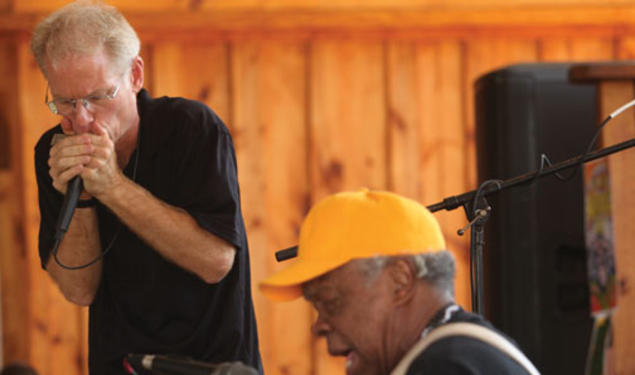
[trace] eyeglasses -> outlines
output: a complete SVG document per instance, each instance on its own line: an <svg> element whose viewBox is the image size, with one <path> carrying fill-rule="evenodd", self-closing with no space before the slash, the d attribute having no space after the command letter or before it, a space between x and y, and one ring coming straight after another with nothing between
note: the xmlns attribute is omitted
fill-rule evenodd
<svg viewBox="0 0 635 375"><path fill-rule="evenodd" d="M92 94L81 98L54 98L49 101L49 88L47 84L47 88L45 98L45 103L53 114L67 116L74 114L76 110L76 104L79 102L88 111L94 111L104 107L107 102L115 98L118 93L120 87L116 86L105 92L100 93L98 92Z"/></svg>

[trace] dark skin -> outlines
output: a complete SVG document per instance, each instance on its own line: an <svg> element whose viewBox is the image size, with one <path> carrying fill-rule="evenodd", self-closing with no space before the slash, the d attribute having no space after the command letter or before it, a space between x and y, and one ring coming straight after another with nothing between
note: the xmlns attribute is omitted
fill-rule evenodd
<svg viewBox="0 0 635 375"><path fill-rule="evenodd" d="M414 267L410 261L405 258L396 258L385 266L376 277L370 279L360 270L359 266L354 260L320 277L303 284L303 295L318 311L318 317L312 328L313 334L326 337L329 355L347 357L346 369L348 375L374 375L389 374L408 350L419 338L421 333L435 313L446 304L452 302L451 298L439 292L426 282L417 278Z"/></svg>

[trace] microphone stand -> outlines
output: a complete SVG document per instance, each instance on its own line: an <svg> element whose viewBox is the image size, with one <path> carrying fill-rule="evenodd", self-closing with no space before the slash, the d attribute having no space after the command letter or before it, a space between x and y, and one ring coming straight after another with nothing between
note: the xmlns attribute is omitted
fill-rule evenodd
<svg viewBox="0 0 635 375"><path fill-rule="evenodd" d="M635 146L635 138L615 145L580 155L535 171L524 174L504 181L496 180L487 181L479 189L470 191L457 196L450 196L437 203L427 206L428 211L435 212L444 209L448 211L463 207L470 222L467 226L458 231L460 236L471 226L470 251L470 262L471 268L470 273L472 284L472 303L473 311L483 315L482 255L484 243L484 227L492 210L485 197L499 191L532 182L539 178L557 173L561 171ZM297 245L276 252L275 255L278 262L297 257Z"/></svg>
<svg viewBox="0 0 635 375"><path fill-rule="evenodd" d="M459 207L463 206L470 223L458 231L460 235L469 227L471 227L470 254L470 271L472 283L472 306L474 311L483 315L482 255L484 240L484 226L492 209L487 203L485 197L496 192L531 182L539 178L557 173L562 170L582 164L635 146L635 138L624 142L583 155L576 156L543 169L528 173L503 181L491 181L483 185L480 189L467 192L458 196L450 196L437 203L426 207L432 212L444 209L449 211ZM477 202L473 201L478 198Z"/></svg>

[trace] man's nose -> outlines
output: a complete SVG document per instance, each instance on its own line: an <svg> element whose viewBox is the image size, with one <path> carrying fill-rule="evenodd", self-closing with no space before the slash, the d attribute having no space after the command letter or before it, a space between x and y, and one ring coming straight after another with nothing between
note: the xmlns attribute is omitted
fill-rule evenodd
<svg viewBox="0 0 635 375"><path fill-rule="evenodd" d="M81 102L77 102L75 108L74 114L71 119L73 130L76 134L82 134L88 132L90 128L90 124L94 121L94 117L93 113L83 106Z"/></svg>

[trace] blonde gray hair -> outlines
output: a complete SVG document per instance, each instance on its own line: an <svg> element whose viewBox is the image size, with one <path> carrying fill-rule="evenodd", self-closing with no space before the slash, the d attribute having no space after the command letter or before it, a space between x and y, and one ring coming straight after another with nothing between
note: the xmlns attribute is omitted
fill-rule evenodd
<svg viewBox="0 0 635 375"><path fill-rule="evenodd" d="M75 55L90 55L103 50L111 60L116 73L124 73L130 66L133 59L139 54L140 42L136 33L121 13L114 7L97 2L81 1L76 1L61 8L48 16L36 26L31 42L31 50L43 74L47 77L46 64L50 63L54 66L62 58Z"/></svg>

